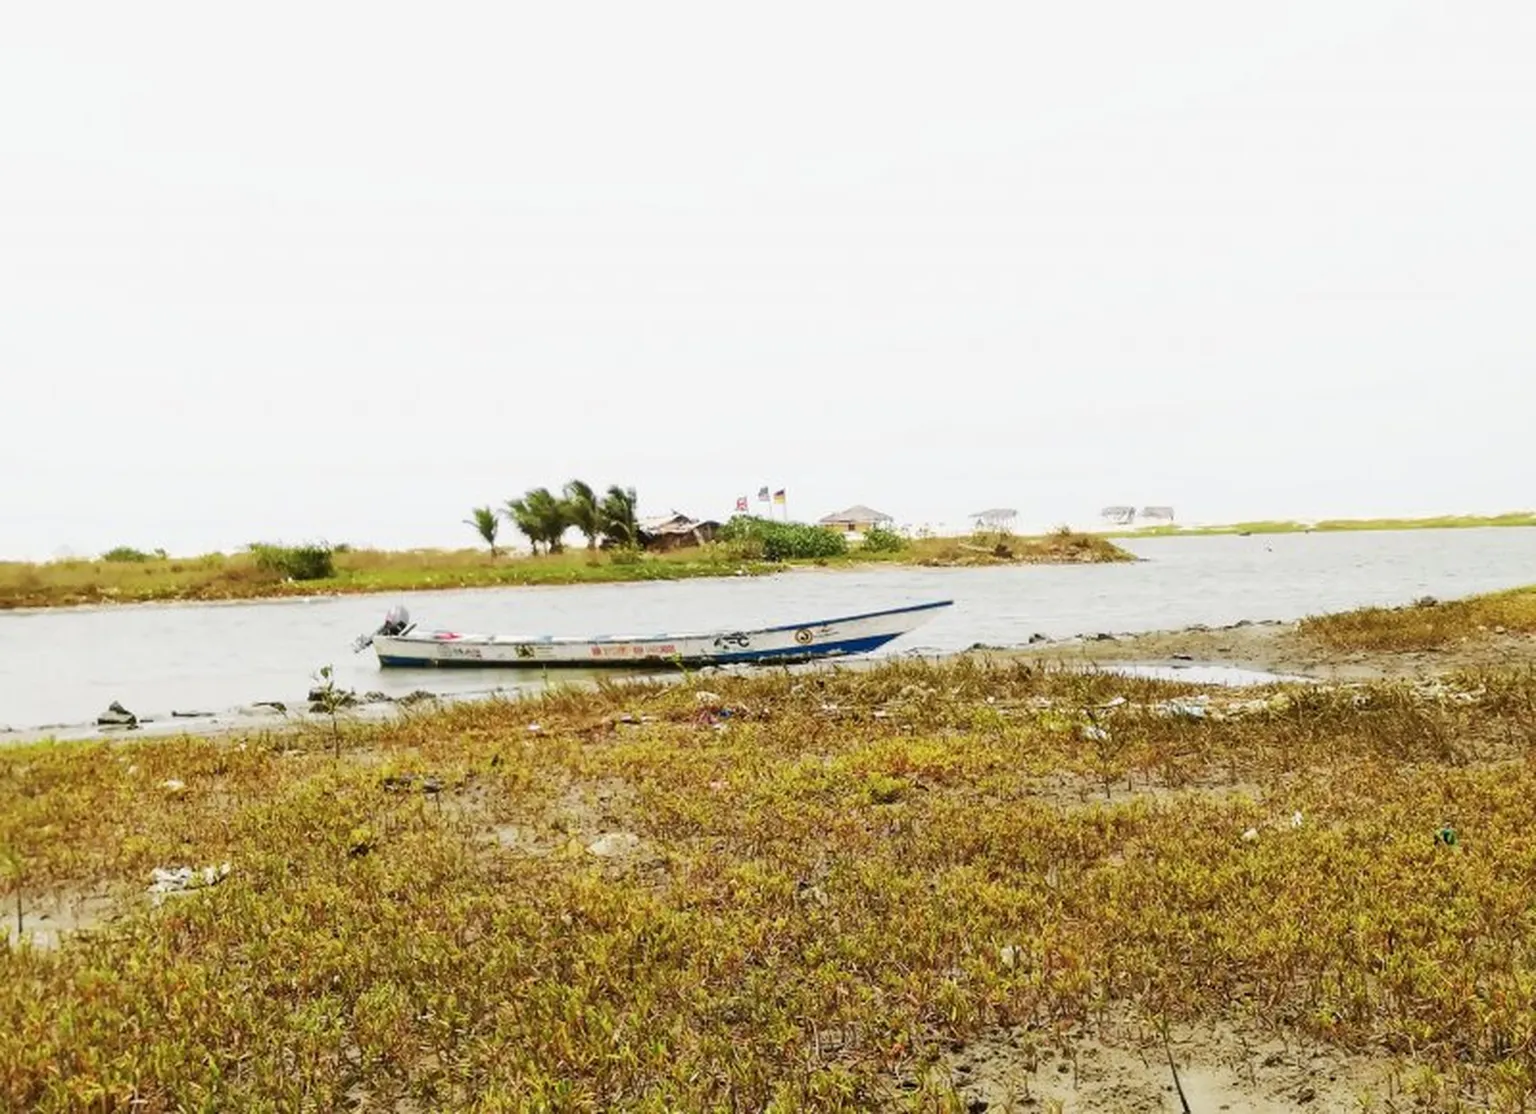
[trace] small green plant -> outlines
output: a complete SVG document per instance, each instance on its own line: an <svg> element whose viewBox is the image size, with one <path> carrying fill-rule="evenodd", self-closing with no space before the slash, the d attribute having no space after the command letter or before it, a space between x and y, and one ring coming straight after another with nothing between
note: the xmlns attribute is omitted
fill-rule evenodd
<svg viewBox="0 0 1536 1114"><path fill-rule="evenodd" d="M335 757L339 758L341 737L339 719L341 711L357 701L352 691L339 688L335 683L333 666L329 664L320 668L313 678L319 683L310 692L311 710L329 716Z"/></svg>

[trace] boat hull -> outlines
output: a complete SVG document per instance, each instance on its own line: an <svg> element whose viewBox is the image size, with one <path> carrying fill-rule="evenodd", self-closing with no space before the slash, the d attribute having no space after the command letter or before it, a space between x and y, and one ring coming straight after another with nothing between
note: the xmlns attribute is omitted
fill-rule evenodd
<svg viewBox="0 0 1536 1114"><path fill-rule="evenodd" d="M783 664L870 653L916 628L953 602L943 601L890 610L758 630L589 638L528 637L437 632L377 637L372 641L381 666L399 668L612 668L633 669L762 663Z"/></svg>

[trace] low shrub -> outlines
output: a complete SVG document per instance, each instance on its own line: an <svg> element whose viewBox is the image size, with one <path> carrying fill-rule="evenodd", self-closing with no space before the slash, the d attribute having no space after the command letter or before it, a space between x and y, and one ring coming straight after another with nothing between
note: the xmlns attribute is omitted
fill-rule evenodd
<svg viewBox="0 0 1536 1114"><path fill-rule="evenodd" d="M747 516L735 516L721 529L721 539L743 550L738 555L742 557L756 556L744 551L760 547L762 560L777 561L796 559L805 560L841 556L847 553L846 537L840 533L821 527L798 523L776 522L771 520Z"/></svg>
<svg viewBox="0 0 1536 1114"><path fill-rule="evenodd" d="M104 553L101 559L108 562L121 563L142 563L150 561L155 555L137 549L129 546L118 546Z"/></svg>
<svg viewBox="0 0 1536 1114"><path fill-rule="evenodd" d="M335 575L334 560L334 549L324 543L299 546L283 546L257 543L250 546L257 568L265 572L274 573L291 580L302 581L326 579Z"/></svg>
<svg viewBox="0 0 1536 1114"><path fill-rule="evenodd" d="M861 548L866 551L873 553L890 553L899 552L907 547L906 539L896 532L883 527L876 526L867 531L864 535Z"/></svg>

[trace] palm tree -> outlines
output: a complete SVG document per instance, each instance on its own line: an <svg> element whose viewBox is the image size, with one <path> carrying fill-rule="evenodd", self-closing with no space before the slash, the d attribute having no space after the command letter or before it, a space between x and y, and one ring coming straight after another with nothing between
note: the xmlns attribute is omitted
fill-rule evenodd
<svg viewBox="0 0 1536 1114"><path fill-rule="evenodd" d="M549 553L561 552L563 535L570 524L569 512L564 502L544 487L527 491L522 498L511 500L506 504L506 515L518 530L528 537L536 553L541 542Z"/></svg>
<svg viewBox="0 0 1536 1114"><path fill-rule="evenodd" d="M465 524L472 526L490 548L490 553L493 560L497 557L498 551L496 543L500 522L494 510L488 506L472 509L472 518L465 520Z"/></svg>
<svg viewBox="0 0 1536 1114"><path fill-rule="evenodd" d="M564 498L569 520L587 539L587 547L590 551L596 548L598 535L602 532L602 516L597 496L589 485L582 481L573 479L564 486Z"/></svg>
<svg viewBox="0 0 1536 1114"><path fill-rule="evenodd" d="M639 545L639 528L636 513L637 499L634 487L626 489L615 485L609 487L599 507L602 533L609 542L616 546L632 548Z"/></svg>

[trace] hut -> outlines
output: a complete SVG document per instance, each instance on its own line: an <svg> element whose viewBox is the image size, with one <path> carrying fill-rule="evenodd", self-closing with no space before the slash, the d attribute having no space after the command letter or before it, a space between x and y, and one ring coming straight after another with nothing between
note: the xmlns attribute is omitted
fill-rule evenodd
<svg viewBox="0 0 1536 1114"><path fill-rule="evenodd" d="M1015 509L1007 508L993 508L979 512L975 512L970 515L975 529L981 531L1010 531L1019 514Z"/></svg>
<svg viewBox="0 0 1536 1114"><path fill-rule="evenodd" d="M866 533L871 529L877 527L889 528L895 522L891 516L864 505L854 505L842 511L827 515L819 520L818 525L847 533Z"/></svg>
<svg viewBox="0 0 1536 1114"><path fill-rule="evenodd" d="M674 510L671 515L644 519L639 522L639 534L642 547L647 550L660 552L703 545L713 541L721 524L712 520L698 520Z"/></svg>

